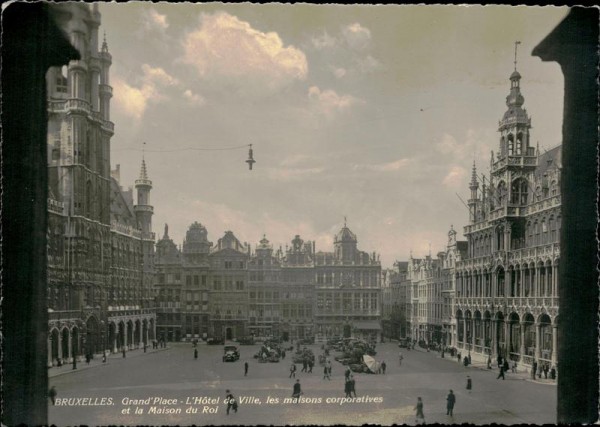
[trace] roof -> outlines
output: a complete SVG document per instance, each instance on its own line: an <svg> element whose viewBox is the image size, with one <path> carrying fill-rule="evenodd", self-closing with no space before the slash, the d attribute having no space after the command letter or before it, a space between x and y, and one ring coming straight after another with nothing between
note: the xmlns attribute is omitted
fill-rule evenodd
<svg viewBox="0 0 600 427"><path fill-rule="evenodd" d="M545 152L538 157L538 166L535 171L536 177L541 177L550 169L561 168L562 164L562 144Z"/></svg>

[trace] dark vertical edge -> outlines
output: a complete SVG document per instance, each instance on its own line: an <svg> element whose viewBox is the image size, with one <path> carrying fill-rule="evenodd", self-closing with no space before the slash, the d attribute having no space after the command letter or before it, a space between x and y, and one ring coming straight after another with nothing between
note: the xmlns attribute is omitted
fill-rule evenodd
<svg viewBox="0 0 600 427"><path fill-rule="evenodd" d="M3 340L2 423L8 425L47 425L47 298L46 291L47 163L46 133L47 129L45 73L49 66L67 63L76 53L50 18L47 3L13 3L2 11L2 264L2 330Z"/></svg>
<svg viewBox="0 0 600 427"><path fill-rule="evenodd" d="M569 14L535 49L533 54L545 61L555 61L560 64L564 75L564 99L562 159L563 166L561 184L562 204L561 250L559 268L559 288L560 310L558 329L559 349L557 419L558 423L594 423L598 418L598 401L599 381L598 358L598 253L597 232L598 220L597 207L598 185L598 46L599 15L597 8L574 7Z"/></svg>

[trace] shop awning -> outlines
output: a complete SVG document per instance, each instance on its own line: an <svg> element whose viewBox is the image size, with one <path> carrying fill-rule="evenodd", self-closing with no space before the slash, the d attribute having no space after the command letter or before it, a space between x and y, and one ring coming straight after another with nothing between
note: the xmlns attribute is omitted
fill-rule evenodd
<svg viewBox="0 0 600 427"><path fill-rule="evenodd" d="M354 322L353 325L354 329L363 330L381 330L381 326L379 321L360 321L358 322Z"/></svg>

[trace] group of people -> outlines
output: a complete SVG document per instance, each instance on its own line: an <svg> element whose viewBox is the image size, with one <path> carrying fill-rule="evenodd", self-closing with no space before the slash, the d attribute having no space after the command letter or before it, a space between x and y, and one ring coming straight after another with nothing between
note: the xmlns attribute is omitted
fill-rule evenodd
<svg viewBox="0 0 600 427"><path fill-rule="evenodd" d="M416 406L413 408L416 412L416 424L425 424L424 405L422 398L418 396ZM453 416L453 411L456 401L456 396L451 388L446 398L446 408L447 410L446 415Z"/></svg>

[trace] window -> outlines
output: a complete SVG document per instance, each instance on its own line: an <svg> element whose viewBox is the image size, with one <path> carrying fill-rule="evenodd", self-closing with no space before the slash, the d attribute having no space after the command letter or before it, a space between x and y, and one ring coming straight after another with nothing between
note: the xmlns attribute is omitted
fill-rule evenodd
<svg viewBox="0 0 600 427"><path fill-rule="evenodd" d="M187 285L191 286L192 282L192 276L186 276L186 285Z"/></svg>
<svg viewBox="0 0 600 427"><path fill-rule="evenodd" d="M232 267L232 261L225 261L225 269L231 269Z"/></svg>
<svg viewBox="0 0 600 427"><path fill-rule="evenodd" d="M244 283L245 282L237 280L239 281L236 281L236 290L243 290L244 288Z"/></svg>

